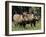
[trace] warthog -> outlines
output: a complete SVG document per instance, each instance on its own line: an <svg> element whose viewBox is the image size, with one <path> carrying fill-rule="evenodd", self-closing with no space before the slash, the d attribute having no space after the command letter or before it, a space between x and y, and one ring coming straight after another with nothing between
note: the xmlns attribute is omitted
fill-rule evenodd
<svg viewBox="0 0 46 37"><path fill-rule="evenodd" d="M17 14L16 13L13 17L13 21L14 19L15 24L18 23L21 25L23 25L24 29L26 24L30 24L30 22L32 27L32 23L35 27L36 25L35 26L37 20L38 21L39 20L39 16L34 16L34 14L31 14L23 13L23 15Z"/></svg>

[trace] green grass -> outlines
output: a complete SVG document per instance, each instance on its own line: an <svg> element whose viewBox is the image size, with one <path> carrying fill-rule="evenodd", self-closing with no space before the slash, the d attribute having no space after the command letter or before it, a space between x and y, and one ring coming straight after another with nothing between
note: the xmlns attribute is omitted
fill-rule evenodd
<svg viewBox="0 0 46 37"><path fill-rule="evenodd" d="M15 25L13 21L12 26L12 31L18 31L29 30L37 30L41 29L41 21L40 21L36 23L36 27L34 27L33 23L31 28L31 24L26 24L25 28L22 26L21 26L18 24Z"/></svg>

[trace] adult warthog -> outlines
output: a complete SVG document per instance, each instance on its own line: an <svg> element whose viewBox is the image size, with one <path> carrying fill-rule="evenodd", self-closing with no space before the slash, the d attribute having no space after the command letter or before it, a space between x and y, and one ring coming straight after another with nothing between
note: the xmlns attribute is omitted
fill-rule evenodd
<svg viewBox="0 0 46 37"><path fill-rule="evenodd" d="M31 14L23 13L23 15L17 14L16 13L13 17L13 19L16 25L17 23L21 25L19 26L23 25L24 29L26 24L31 24L32 27L32 23L35 27L36 25L35 24L37 23L35 22L39 20L39 16L34 16L34 14Z"/></svg>

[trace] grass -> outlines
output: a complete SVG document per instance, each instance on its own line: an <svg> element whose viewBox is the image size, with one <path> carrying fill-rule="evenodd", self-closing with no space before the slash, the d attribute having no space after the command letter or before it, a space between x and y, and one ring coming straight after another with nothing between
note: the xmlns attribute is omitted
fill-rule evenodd
<svg viewBox="0 0 46 37"><path fill-rule="evenodd" d="M31 24L26 24L25 29L24 27L19 25L20 24L14 25L16 24L12 23L12 31L18 31L29 30L37 30L41 29L41 21L40 21L36 23L36 27L34 27L33 23L31 28Z"/></svg>

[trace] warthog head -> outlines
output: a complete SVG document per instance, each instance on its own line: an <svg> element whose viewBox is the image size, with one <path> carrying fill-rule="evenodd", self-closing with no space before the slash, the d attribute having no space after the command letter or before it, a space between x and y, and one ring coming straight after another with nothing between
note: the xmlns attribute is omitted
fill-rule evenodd
<svg viewBox="0 0 46 37"><path fill-rule="evenodd" d="M35 20L38 21L40 20L40 16L35 16Z"/></svg>

